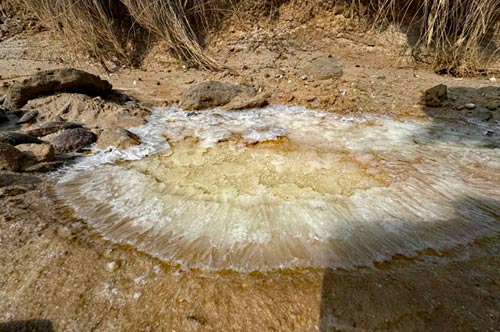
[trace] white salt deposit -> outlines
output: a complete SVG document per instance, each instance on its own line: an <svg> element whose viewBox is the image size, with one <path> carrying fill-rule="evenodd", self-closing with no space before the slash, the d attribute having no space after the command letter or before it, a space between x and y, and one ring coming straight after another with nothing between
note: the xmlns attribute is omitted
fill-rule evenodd
<svg viewBox="0 0 500 332"><path fill-rule="evenodd" d="M85 157L58 176L57 192L81 217L112 241L126 243L168 262L186 267L212 270L229 269L244 271L302 267L347 267L370 264L397 254L411 255L424 248L440 249L498 233L500 229L500 129L493 124L439 123L397 120L377 116L345 117L323 112L281 106L238 112L216 110L185 112L174 107L155 110L147 124L131 130L142 138L143 144L126 150L96 151L93 156Z"/></svg>

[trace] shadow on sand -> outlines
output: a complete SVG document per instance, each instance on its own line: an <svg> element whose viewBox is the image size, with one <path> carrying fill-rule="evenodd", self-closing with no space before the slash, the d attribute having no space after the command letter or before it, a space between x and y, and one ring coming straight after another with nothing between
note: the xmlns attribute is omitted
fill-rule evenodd
<svg viewBox="0 0 500 332"><path fill-rule="evenodd" d="M377 263L372 267L343 270L326 269L324 273L319 328L320 332L335 331L457 331L494 331L500 321L500 314L498 310L500 303L500 287L494 280L498 277L500 241L497 233L496 237L481 240L481 254L474 254L477 249L465 247L457 250L454 254L447 251L423 250L413 258L399 255L394 256L388 261ZM500 225L500 202L465 198L455 204L457 215L472 218L481 213L490 213ZM456 220L450 220L434 226L440 229L452 225Z"/></svg>
<svg viewBox="0 0 500 332"><path fill-rule="evenodd" d="M4 323L0 322L0 332L54 332L54 328L52 322L48 320L36 319L37 320L18 321L6 322Z"/></svg>
<svg viewBox="0 0 500 332"><path fill-rule="evenodd" d="M472 225L486 217L490 219L491 228L484 232L479 228L479 239L473 245L457 246L450 241L452 250L423 249L413 257L397 255L384 262L375 263L373 267L360 267L352 270L328 269L324 271L320 317L318 327L321 332L334 331L437 331L496 331L500 323L500 287L498 283L500 240L498 231L500 224L500 201L464 197L453 203L456 218L433 225L437 234L446 235L445 229L459 230L458 239L467 239L467 229L460 230L464 220L470 221L465 225ZM487 87L478 89L458 87L448 89L448 99L441 107L425 109L425 113L432 118L432 126L424 128L414 137L417 144L433 144L448 143L464 145L481 149L500 149L500 87ZM464 107L465 103L474 103L477 107L471 110ZM415 232L416 237L423 235Z"/></svg>

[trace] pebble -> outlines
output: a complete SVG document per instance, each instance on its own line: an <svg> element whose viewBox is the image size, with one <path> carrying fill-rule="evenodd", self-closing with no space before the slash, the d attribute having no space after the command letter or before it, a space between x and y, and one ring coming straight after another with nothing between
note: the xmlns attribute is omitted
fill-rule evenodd
<svg viewBox="0 0 500 332"><path fill-rule="evenodd" d="M23 116L17 121L17 124L22 124L31 122L36 119L39 114L40 113L36 110L32 110L34 111L29 111L25 112Z"/></svg>
<svg viewBox="0 0 500 332"><path fill-rule="evenodd" d="M475 108L477 106L473 103L466 103L464 106L465 108L471 110Z"/></svg>

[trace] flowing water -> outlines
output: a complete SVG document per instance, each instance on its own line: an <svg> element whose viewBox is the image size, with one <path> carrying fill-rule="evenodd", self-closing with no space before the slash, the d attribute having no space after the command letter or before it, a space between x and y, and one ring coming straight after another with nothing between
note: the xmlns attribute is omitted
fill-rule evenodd
<svg viewBox="0 0 500 332"><path fill-rule="evenodd" d="M411 256L423 248L441 249L497 234L500 229L500 130L495 124L458 122L437 123L413 120L402 121L377 115L346 116L285 106L239 112L225 112L217 109L198 112L185 112L174 106L166 109L156 109L146 125L132 130L142 138L143 144L125 151L116 150L96 151L57 174L57 194L83 219L111 241L128 244L173 265L208 270L266 271L283 268L328 267L349 267L372 264L398 254Z"/></svg>

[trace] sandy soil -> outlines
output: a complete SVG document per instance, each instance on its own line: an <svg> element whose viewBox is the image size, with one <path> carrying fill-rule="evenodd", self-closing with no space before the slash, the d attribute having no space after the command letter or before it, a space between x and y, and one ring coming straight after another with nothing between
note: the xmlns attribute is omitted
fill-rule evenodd
<svg viewBox="0 0 500 332"><path fill-rule="evenodd" d="M413 258L397 257L373 267L350 270L325 270L315 269L243 274L226 271L215 273L179 270L130 248L110 243L100 237L81 220L74 218L70 209L56 199L51 181L42 177L1 173L0 181L0 331L141 331L499 331L500 322L500 237L491 238L445 252L426 251ZM442 82L456 89L458 102L473 101L482 97L478 87L499 85L489 80L493 75L464 79L437 75L427 68L414 66L407 54L401 55L406 42L405 36L396 30L388 30L380 34L359 32L341 14L310 20L305 24L285 18L272 28L234 30L230 27L211 37L209 48L211 55L230 69L222 74L185 67L167 55L162 44L150 50L142 68L132 70L118 68L112 73L106 73L99 64L67 49L58 37L46 31L26 32L0 40L0 83L4 93L10 82L40 70L69 66L85 69L111 81L114 86L134 96L146 105L162 105L176 102L185 88L206 80L218 80L253 85L273 103L298 105L344 113L377 112L400 118L433 116L419 102L423 91ZM338 80L315 81L302 79L299 70L316 56L332 54L344 65L344 76Z"/></svg>

